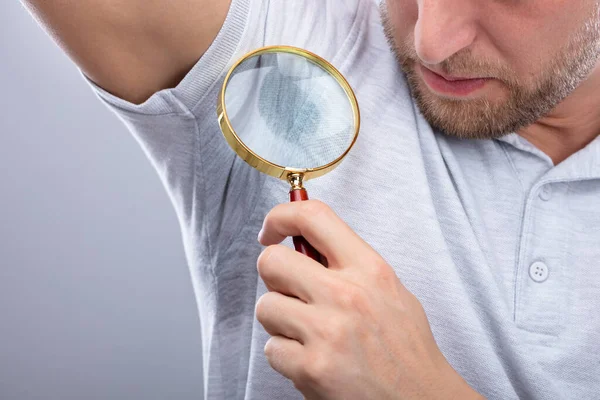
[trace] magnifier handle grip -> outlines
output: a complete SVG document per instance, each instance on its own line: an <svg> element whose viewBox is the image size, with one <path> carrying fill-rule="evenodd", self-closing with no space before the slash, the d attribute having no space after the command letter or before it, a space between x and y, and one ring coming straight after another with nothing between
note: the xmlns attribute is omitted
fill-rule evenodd
<svg viewBox="0 0 600 400"><path fill-rule="evenodd" d="M307 256L312 259L320 263L322 263L321 255L304 237L300 236L294 236L293 239L294 246L296 251ZM301 201L305 201L309 199L306 189L302 188L303 189L294 189L290 191L290 202Z"/></svg>

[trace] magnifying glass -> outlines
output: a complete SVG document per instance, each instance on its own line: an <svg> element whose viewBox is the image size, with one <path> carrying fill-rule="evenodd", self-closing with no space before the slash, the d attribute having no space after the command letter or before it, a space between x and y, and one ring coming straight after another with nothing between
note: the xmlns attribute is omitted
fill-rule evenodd
<svg viewBox="0 0 600 400"><path fill-rule="evenodd" d="M287 46L271 46L258 49L244 56L232 66L225 79L218 100L217 111L218 119L223 135L233 150L251 166L262 172L290 183L290 201L308 201L308 194L303 185L305 181L321 176L338 166L356 142L360 125L359 107L353 90L339 71L323 58L303 49ZM296 250L317 261L322 261L320 254L301 236L292 238Z"/></svg>

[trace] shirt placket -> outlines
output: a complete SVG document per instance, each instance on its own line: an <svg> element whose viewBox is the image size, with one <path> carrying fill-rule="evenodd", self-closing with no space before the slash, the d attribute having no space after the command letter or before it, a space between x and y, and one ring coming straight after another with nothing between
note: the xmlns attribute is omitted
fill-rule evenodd
<svg viewBox="0 0 600 400"><path fill-rule="evenodd" d="M561 323L566 297L566 275L565 256L569 242L568 217L566 213L566 206L568 183L541 178L532 188L527 199L523 216L523 226L515 282L515 321L518 327L527 331L550 335L558 335L563 324Z"/></svg>

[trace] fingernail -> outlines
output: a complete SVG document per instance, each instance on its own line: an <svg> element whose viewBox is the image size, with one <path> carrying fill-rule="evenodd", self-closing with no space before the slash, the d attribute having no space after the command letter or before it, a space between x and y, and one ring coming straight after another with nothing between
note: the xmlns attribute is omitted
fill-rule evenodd
<svg viewBox="0 0 600 400"><path fill-rule="evenodd" d="M262 240L262 236L264 235L264 231L261 227L261 229L258 234L257 239L260 244Z"/></svg>

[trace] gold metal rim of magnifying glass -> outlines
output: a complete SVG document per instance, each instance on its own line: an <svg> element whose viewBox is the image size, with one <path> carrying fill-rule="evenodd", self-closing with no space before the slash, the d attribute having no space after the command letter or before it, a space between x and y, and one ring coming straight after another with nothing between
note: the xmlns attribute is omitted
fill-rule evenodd
<svg viewBox="0 0 600 400"><path fill-rule="evenodd" d="M324 175L338 166L354 145L357 139L360 128L360 113L358 103L354 92L344 76L329 62L309 51L297 47L281 46L269 46L257 49L243 56L232 66L227 74L218 97L217 110L218 119L221 130L228 143L239 156L250 165L265 174L286 180L290 174L297 174L303 177L304 181ZM345 92L352 106L355 130L353 140L343 154L333 161L321 167L304 169L293 168L277 165L261 157L248 148L234 131L226 111L225 102L225 91L234 70L242 63L252 57L268 53L278 53L281 52L299 55L318 65L336 79Z"/></svg>

